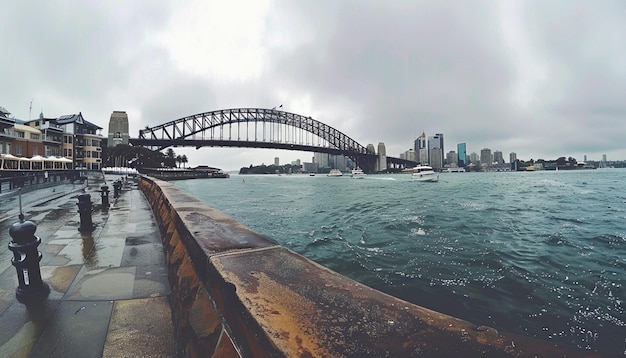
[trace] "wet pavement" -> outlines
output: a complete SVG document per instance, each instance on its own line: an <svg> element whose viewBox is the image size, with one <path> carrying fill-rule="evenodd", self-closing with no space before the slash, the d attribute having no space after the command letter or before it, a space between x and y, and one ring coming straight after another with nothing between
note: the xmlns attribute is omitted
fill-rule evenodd
<svg viewBox="0 0 626 358"><path fill-rule="evenodd" d="M117 199L113 198L113 181L120 177L106 175L111 207L102 211L99 189L104 183L104 177L91 176L87 185L66 183L32 189L22 192L22 204L25 217L37 225L36 235L43 240L38 249L43 255L40 263L42 278L50 286L50 294L44 302L24 304L17 301L15 292L18 285L16 270L11 263L13 253L7 248L10 241L9 228L18 221L19 201L16 193L1 193L0 198L0 357L174 357L176 353L170 306L170 291L159 231L148 203L134 182L127 182ZM95 227L92 233L79 233L80 219L77 204L79 194L89 193L94 207L92 218Z"/></svg>

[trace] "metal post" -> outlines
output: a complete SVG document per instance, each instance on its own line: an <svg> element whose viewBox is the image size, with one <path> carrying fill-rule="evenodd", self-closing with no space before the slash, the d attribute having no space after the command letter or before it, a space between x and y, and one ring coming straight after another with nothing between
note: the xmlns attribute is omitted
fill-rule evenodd
<svg viewBox="0 0 626 358"><path fill-rule="evenodd" d="M101 187L101 192L102 206L103 210L108 210L109 206L109 197L108 199L109 191L109 187L106 185L102 186Z"/></svg>
<svg viewBox="0 0 626 358"><path fill-rule="evenodd" d="M95 228L92 221L92 211L91 194L82 194L78 196L78 201L77 205L80 216L80 227L77 229L81 232L93 232Z"/></svg>
<svg viewBox="0 0 626 358"><path fill-rule="evenodd" d="M16 269L19 285L16 291L16 297L18 301L24 304L43 300L47 298L50 292L49 285L42 280L39 263L42 258L42 253L36 249L41 244L41 239L35 235L37 227L32 221L24 221L21 204L21 192L20 195L20 207L19 222L13 224L9 230L9 233L12 239L8 245L9 250L13 252L14 257L11 259L11 263Z"/></svg>
<svg viewBox="0 0 626 358"><path fill-rule="evenodd" d="M120 180L118 180L113 183L114 191L114 198L118 198L120 194L120 189L121 191L122 184Z"/></svg>

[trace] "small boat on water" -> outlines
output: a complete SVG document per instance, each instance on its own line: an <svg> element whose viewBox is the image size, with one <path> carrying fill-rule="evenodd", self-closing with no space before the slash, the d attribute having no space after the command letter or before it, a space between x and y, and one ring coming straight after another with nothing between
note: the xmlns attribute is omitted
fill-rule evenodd
<svg viewBox="0 0 626 358"><path fill-rule="evenodd" d="M343 176L343 173L338 169L331 169L329 173L326 175L329 177L339 177Z"/></svg>
<svg viewBox="0 0 626 358"><path fill-rule="evenodd" d="M355 179L362 179L367 175L361 169L357 168L355 169L353 169L351 173L351 177Z"/></svg>
<svg viewBox="0 0 626 358"><path fill-rule="evenodd" d="M426 182L437 182L439 178L439 174L434 171L432 167L424 165L419 165L415 167L408 170L411 174L411 181Z"/></svg>

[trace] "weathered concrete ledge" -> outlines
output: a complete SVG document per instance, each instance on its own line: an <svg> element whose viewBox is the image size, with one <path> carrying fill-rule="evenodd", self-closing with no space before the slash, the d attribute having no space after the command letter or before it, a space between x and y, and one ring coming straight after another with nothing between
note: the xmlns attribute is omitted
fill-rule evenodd
<svg viewBox="0 0 626 358"><path fill-rule="evenodd" d="M166 182L142 176L140 186L151 205L161 231L172 292L172 303L179 351L186 357L282 357L408 357L415 356L438 357L501 357L505 356L522 357L547 356L588 357L596 354L553 345L546 342L514 334L504 333L488 327L480 326L415 305L375 290L336 273L268 240L227 216Z"/></svg>

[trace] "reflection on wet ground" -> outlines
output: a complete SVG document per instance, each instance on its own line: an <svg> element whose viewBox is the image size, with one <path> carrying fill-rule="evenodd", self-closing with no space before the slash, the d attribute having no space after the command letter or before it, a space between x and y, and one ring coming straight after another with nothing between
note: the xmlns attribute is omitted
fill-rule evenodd
<svg viewBox="0 0 626 358"><path fill-rule="evenodd" d="M21 193L24 217L37 225L36 235L43 240L38 249L44 258L40 261L42 277L51 289L48 299L41 303L25 305L16 301L15 293L18 283L15 269L11 264L12 252L0 249L0 356L66 356L101 357L105 351L110 356L118 356L123 346L126 356L136 350L136 355L175 356L175 347L169 303L170 292L159 233L149 206L136 184L128 181L117 199L110 197L111 209L102 211L99 189L104 184L103 176L89 178L89 186L62 183L52 187L45 187ZM18 195L3 193L0 197L0 247L6 248L10 240L9 227L18 221L19 207ZM133 317L133 313L116 307L136 300L138 304L155 306L150 316L129 320L136 323L117 327L113 335L110 331L109 322L123 319L115 314ZM80 219L77 204L77 196L84 193L90 194L94 209L92 217L96 229L90 233L79 233ZM157 345L128 343L130 335L124 334L124 330L133 331L134 342L160 341L165 343ZM145 319L151 320L149 332L145 327ZM118 177L107 177L107 182L111 183ZM144 335L143 339L138 339L137 335Z"/></svg>

